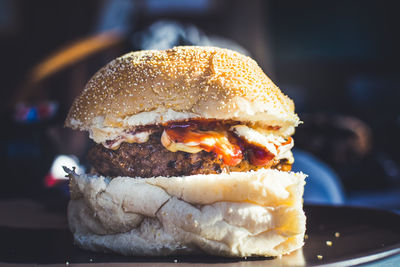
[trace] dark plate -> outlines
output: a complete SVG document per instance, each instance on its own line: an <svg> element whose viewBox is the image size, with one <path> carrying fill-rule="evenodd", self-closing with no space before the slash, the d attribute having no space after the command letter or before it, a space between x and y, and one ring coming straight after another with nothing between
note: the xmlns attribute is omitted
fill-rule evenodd
<svg viewBox="0 0 400 267"><path fill-rule="evenodd" d="M53 263L114 263L118 265L129 262L133 264L149 262L154 265L179 262L188 264L195 263L214 264L223 263L234 266L251 265L280 265L284 266L303 265L314 265L335 264L333 266L365 263L389 257L400 253L400 216L386 211L359 208L320 206L306 206L305 209L307 217L307 238L303 249L291 254L280 258L266 258L260 257L243 259L239 258L225 258L205 255L158 257L127 257L111 254L101 254L82 250L74 246L71 235L67 229L27 229L4 227L0 227L0 262L15 263L40 263L44 264Z"/></svg>

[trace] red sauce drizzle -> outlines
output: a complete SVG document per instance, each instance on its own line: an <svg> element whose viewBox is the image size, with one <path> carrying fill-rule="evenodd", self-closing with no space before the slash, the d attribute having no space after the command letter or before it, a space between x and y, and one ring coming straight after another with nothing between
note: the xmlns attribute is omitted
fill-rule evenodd
<svg viewBox="0 0 400 267"><path fill-rule="evenodd" d="M258 166L262 166L266 165L271 161L274 159L275 155L270 152L265 148L260 146L249 144L246 148L248 152L249 160L249 162L253 165Z"/></svg>
<svg viewBox="0 0 400 267"><path fill-rule="evenodd" d="M194 142L199 143L199 147L208 152L212 152L216 154L225 164L230 166L234 166L240 163L243 158L242 148L236 144L230 142L226 135L222 133L213 131L201 131L197 130L197 125L193 122L184 122L186 123L170 124L164 129L168 135L174 142L183 143ZM213 137L216 141L214 145L212 145L205 143L204 140L211 137Z"/></svg>
<svg viewBox="0 0 400 267"><path fill-rule="evenodd" d="M202 121L197 120L193 121L176 122L165 125L165 131L174 142L184 143L193 142L199 143L199 147L208 152L213 152L226 164L230 166L234 166L240 163L244 156L244 152L247 153L249 162L253 165L258 166L264 166L274 159L275 155L264 147L249 143L245 140L227 131L227 128L232 125L225 125L221 124L217 121L210 121L206 120ZM211 146L203 142L205 139L210 137L214 137L216 141L215 145ZM198 129L222 129L225 131L203 131ZM287 144L291 142L291 137L289 140L281 145Z"/></svg>

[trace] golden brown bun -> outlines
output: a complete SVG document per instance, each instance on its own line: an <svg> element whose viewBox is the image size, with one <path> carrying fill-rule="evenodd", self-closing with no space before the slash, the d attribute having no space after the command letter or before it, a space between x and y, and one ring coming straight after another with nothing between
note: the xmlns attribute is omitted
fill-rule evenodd
<svg viewBox="0 0 400 267"><path fill-rule="evenodd" d="M156 177L147 179L124 177L109 178L100 176L78 175L67 169L70 179L71 200L68 209L68 221L76 243L83 248L103 252L113 252L128 255L151 255L156 256L183 253L194 253L205 252L211 254L227 256L274 256L283 255L302 247L305 230L305 216L301 206L305 175L301 173L285 172L268 169L261 169L255 172L185 176L181 177Z"/></svg>
<svg viewBox="0 0 400 267"><path fill-rule="evenodd" d="M138 125L158 123L182 118L199 117L204 118L229 119L287 126L296 126L299 120L294 111L294 104L264 73L254 60L246 56L230 50L212 47L184 46L162 51L142 51L129 53L112 61L96 73L87 84L81 95L74 102L67 118L65 125L75 129L88 130L111 127L127 128ZM169 116L165 117L161 115L168 110ZM134 116L130 121L126 119Z"/></svg>

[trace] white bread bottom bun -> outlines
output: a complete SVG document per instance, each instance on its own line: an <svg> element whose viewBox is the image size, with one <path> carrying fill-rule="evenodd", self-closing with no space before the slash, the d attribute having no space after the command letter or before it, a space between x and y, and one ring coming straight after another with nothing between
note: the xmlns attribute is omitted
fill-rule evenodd
<svg viewBox="0 0 400 267"><path fill-rule="evenodd" d="M289 253L303 246L306 219L302 207L302 198L306 175L302 173L285 172L269 169L246 172L235 172L228 174L196 175L183 177L130 178L126 177L109 178L92 175L79 175L65 168L70 178L71 200L68 207L68 218L70 227L77 245L86 249L102 252L112 252L128 255L146 255L157 256L174 254L203 253L227 256L277 256Z"/></svg>

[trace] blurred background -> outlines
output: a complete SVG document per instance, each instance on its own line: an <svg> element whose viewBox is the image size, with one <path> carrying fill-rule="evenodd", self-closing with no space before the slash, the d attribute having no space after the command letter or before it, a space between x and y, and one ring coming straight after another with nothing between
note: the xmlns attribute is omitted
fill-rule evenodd
<svg viewBox="0 0 400 267"><path fill-rule="evenodd" d="M400 139L400 106L399 29L400 23L396 1L309 1L169 0L106 0L100 1L0 0L0 51L2 136L1 141L2 173L1 178L0 199L34 199L55 207L63 205L68 198L66 181L61 166L75 164L83 171L87 168L85 154L90 144L85 133L75 132L63 128L63 122L73 100L80 92L89 78L101 67L112 59L129 51L143 49L163 49L178 45L213 45L233 49L253 57L277 85L296 102L296 111L304 123L298 127L295 136L295 169L309 174L305 197L306 203L339 204L374 207L400 211Z"/></svg>

